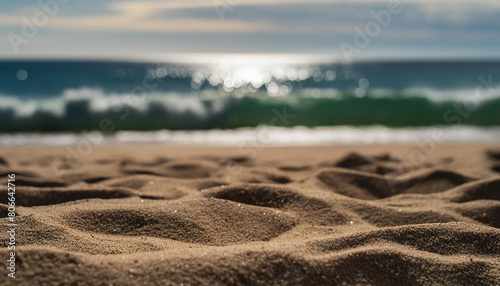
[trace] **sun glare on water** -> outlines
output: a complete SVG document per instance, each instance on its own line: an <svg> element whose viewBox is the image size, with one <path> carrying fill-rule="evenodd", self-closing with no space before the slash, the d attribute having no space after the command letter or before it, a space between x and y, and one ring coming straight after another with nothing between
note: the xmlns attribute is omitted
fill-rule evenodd
<svg viewBox="0 0 500 286"><path fill-rule="evenodd" d="M268 54L218 54L214 55L200 54L192 54L163 57L159 56L155 58L166 62L182 64L190 67L189 74L192 78L191 87L196 90L207 83L226 92L240 91L244 93L253 93L264 89L271 97L287 95L293 90L294 82L304 81L310 78L317 82L325 80L332 81L337 77L337 72L332 70L321 70L317 65L335 62L330 58L323 56L309 56L289 54L272 55ZM178 72L175 68L164 74L165 68L161 67L163 76L175 76Z"/></svg>

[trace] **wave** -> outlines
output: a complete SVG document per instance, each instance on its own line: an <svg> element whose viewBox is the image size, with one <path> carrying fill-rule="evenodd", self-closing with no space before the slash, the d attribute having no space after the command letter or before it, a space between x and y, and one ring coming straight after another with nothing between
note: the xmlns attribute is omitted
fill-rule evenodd
<svg viewBox="0 0 500 286"><path fill-rule="evenodd" d="M500 124L498 113L500 109L500 88L483 89L439 90L424 88L410 88L399 91L387 89L357 89L346 91L327 89L308 88L290 92L282 96L271 96L265 92L229 92L210 90L195 93L151 92L140 95L119 93L107 93L98 89L81 88L65 90L61 95L39 99L0 95L0 113L3 123L0 127L0 132L67 131L100 130L103 125L108 126L105 131L132 130L183 130L230 129L267 125L291 127L296 126L304 126L308 127L350 125L355 126L378 125L394 127L409 127L462 124L481 126L495 126Z"/></svg>

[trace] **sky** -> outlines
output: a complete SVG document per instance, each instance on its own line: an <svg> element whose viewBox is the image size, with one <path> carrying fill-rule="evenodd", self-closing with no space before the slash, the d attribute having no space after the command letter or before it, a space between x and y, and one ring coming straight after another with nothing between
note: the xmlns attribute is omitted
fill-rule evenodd
<svg viewBox="0 0 500 286"><path fill-rule="evenodd" d="M326 55L336 58L364 59L391 58L500 58L500 0L451 1L415 0L409 1L349 0L158 0L154 1L88 0L0 0L0 58L117 58L165 57L188 53L205 54L209 53L304 54Z"/></svg>

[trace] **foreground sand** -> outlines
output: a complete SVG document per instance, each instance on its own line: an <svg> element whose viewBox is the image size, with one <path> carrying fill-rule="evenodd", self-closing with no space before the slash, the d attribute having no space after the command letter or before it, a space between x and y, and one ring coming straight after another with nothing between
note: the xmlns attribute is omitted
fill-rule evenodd
<svg viewBox="0 0 500 286"><path fill-rule="evenodd" d="M16 173L17 229L17 279L8 278L6 266L8 234L3 230L0 235L1 285L79 285L304 284L314 285L341 284L410 285L414 284L481 285L500 285L500 145L444 145L422 152L415 146L359 146L292 148L181 148L136 145L93 148L80 155L63 148L1 148L0 153L0 172L6 187L8 173ZM7 225L7 188L3 186L0 195L2 224Z"/></svg>

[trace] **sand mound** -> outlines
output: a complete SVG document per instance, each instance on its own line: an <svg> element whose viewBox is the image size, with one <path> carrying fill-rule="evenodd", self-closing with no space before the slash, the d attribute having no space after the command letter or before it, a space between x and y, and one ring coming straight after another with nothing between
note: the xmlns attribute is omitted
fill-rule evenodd
<svg viewBox="0 0 500 286"><path fill-rule="evenodd" d="M274 209L242 205L227 201L206 199L171 202L172 203L157 202L143 203L144 207L138 209L137 204L133 203L126 206L122 205L116 208L111 209L105 204L104 208L73 211L63 216L69 226L85 231L119 235L157 237L193 243L212 245L224 245L252 241L266 241L291 229L295 224L293 220L282 212L278 212Z"/></svg>
<svg viewBox="0 0 500 286"><path fill-rule="evenodd" d="M296 192L289 188L265 185L242 185L234 187L231 186L209 189L202 192L208 197L225 199L249 205L268 207L293 212L300 220L304 220L314 224L327 225L347 224L348 218L345 214L334 209L331 205L324 201L313 198L309 198Z"/></svg>
<svg viewBox="0 0 500 286"><path fill-rule="evenodd" d="M346 169L336 168L331 168L319 171L316 178L327 187L338 193L360 199L378 199L392 196L403 193L432 193L441 192L470 181L471 179L460 174L451 171L437 170L425 170L421 172L417 171L397 178L388 177L384 176Z"/></svg>
<svg viewBox="0 0 500 286"><path fill-rule="evenodd" d="M455 195L450 199L454 202L466 202L476 200L500 200L500 178L495 177L487 179L480 180L467 184L461 186L449 191L450 194Z"/></svg>
<svg viewBox="0 0 500 286"><path fill-rule="evenodd" d="M16 258L16 279L3 279L2 285L216 285L224 284L277 285L373 284L380 285L500 285L500 179L495 171L500 159L499 153L489 146L440 146L428 161L409 167L401 167L408 147L366 147L355 152L343 148L293 149L281 148L260 150L257 158L238 155L231 149L173 149L169 147L147 147L96 148L95 153L77 165L66 162L63 149L11 150L0 156L0 174L16 173ZM0 192L0 216L3 224L7 224L8 193L4 187ZM0 239L2 257L8 257L8 233L1 232ZM0 275L7 275L6 260L2 259Z"/></svg>
<svg viewBox="0 0 500 286"><path fill-rule="evenodd" d="M109 199L112 198L122 198L134 196L134 193L125 189L109 188L97 186L95 187L86 186L77 188L73 187L63 188L44 188L22 187L17 187L16 192L17 199L15 203L19 206L36 206L56 204L84 199L95 198ZM6 191L5 192L0 193L0 200L7 202L8 200ZM16 181L17 184L23 184Z"/></svg>

